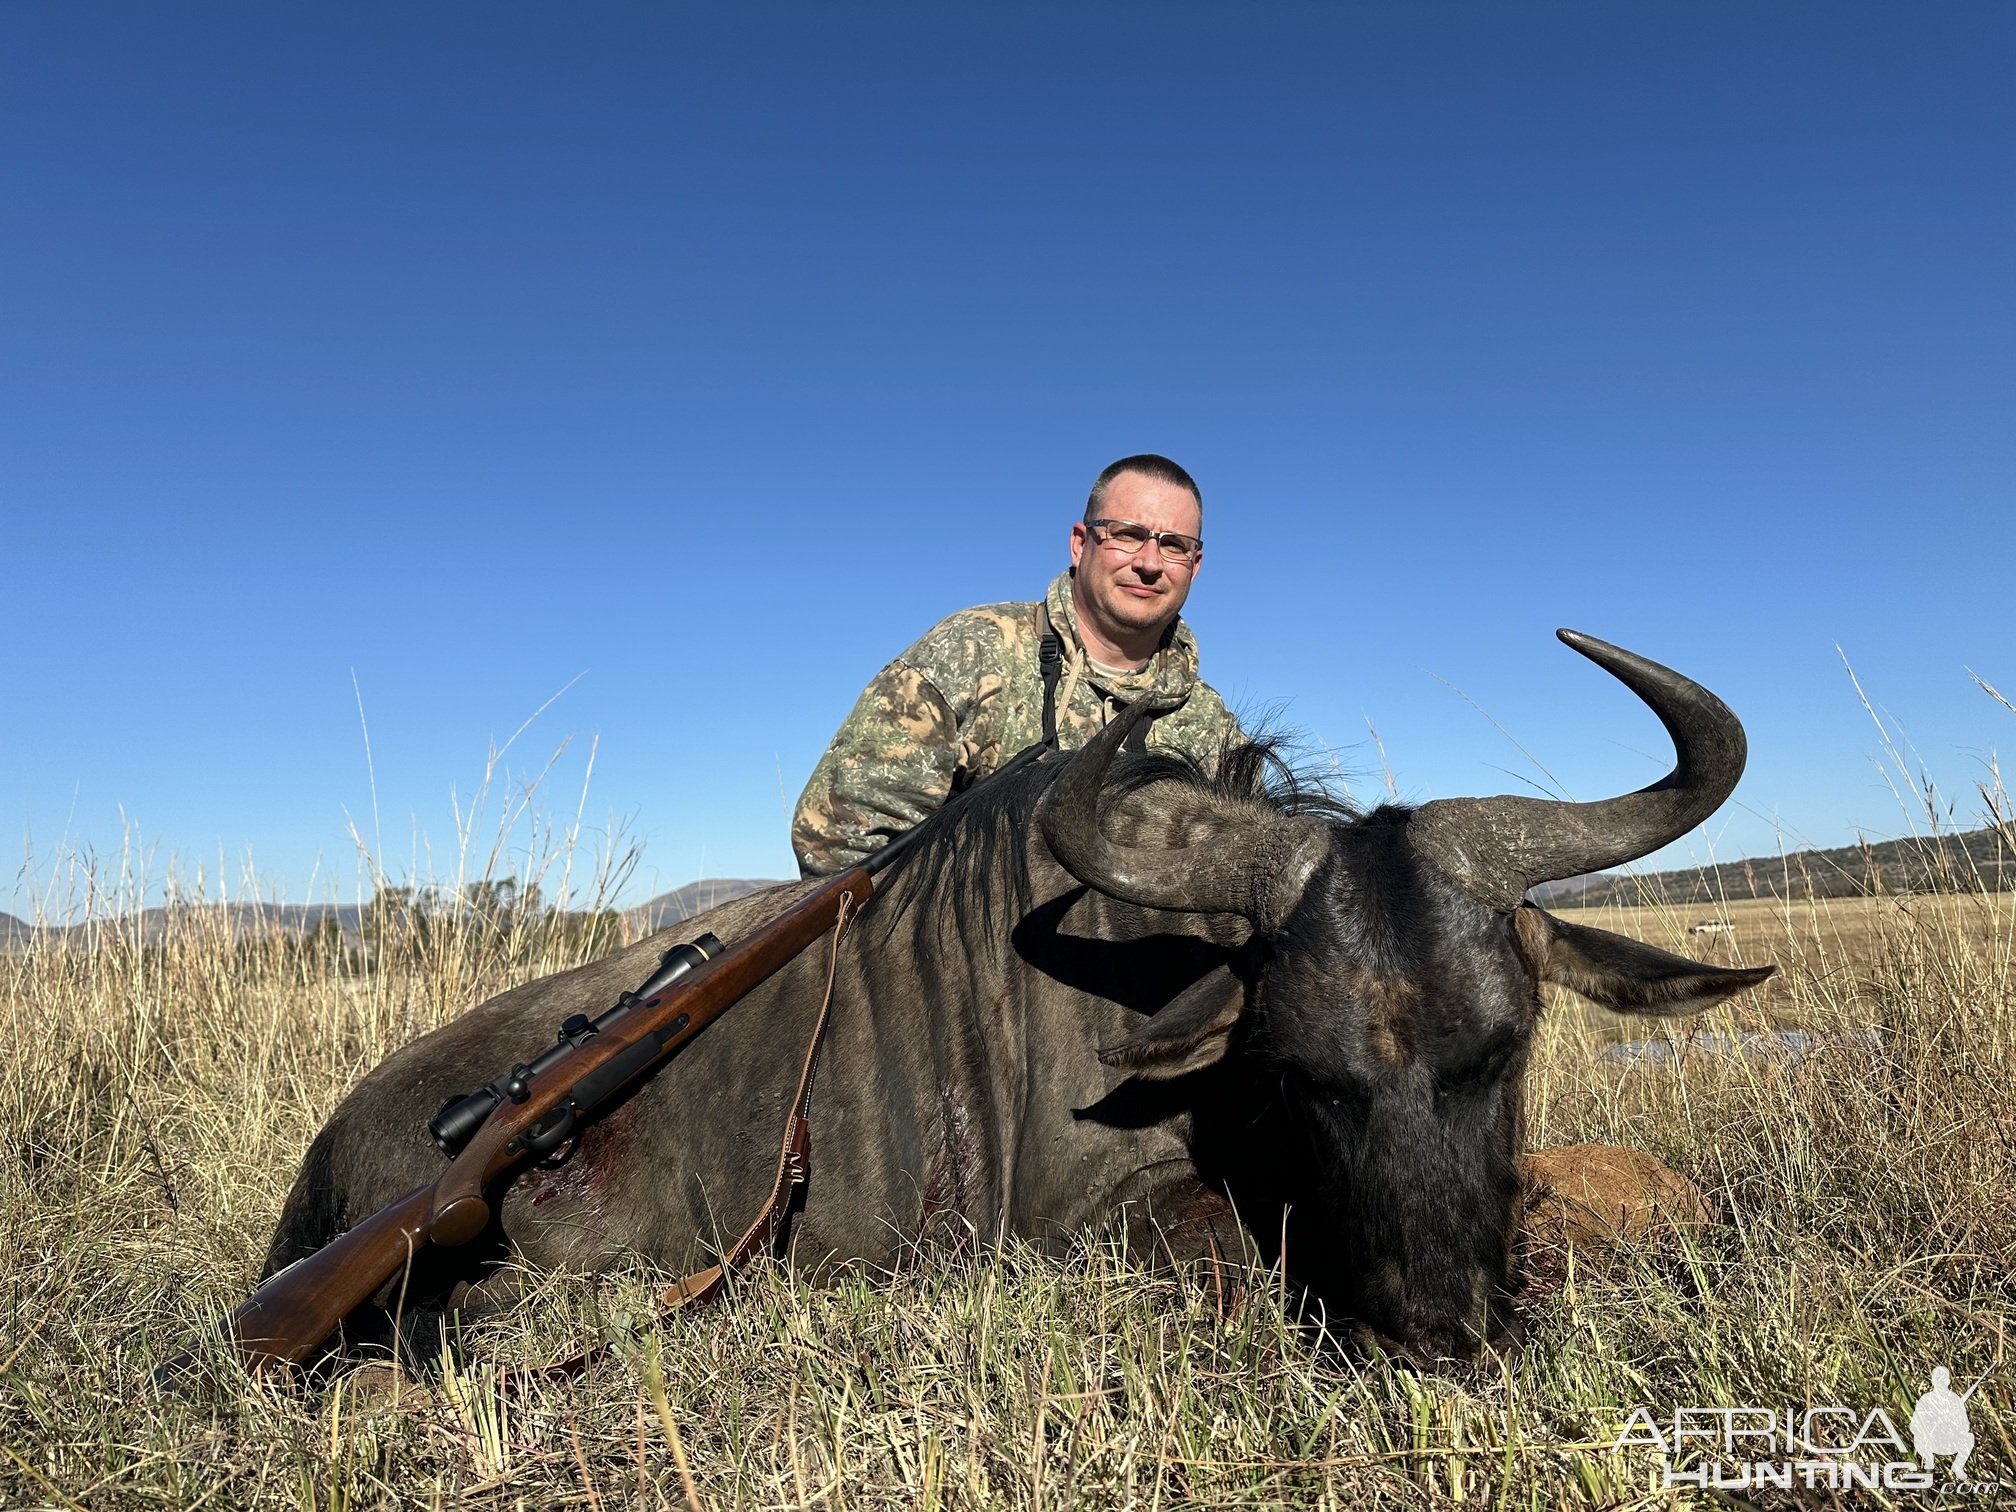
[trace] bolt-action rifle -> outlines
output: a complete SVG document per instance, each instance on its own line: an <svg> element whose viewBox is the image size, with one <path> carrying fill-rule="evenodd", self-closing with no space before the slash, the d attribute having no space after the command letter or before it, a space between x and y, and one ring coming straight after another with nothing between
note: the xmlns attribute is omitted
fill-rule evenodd
<svg viewBox="0 0 2016 1512"><path fill-rule="evenodd" d="M253 1370L305 1361L315 1355L349 1315L399 1277L425 1248L467 1245L486 1230L503 1188L522 1168L553 1153L725 1011L873 895L875 874L891 863L920 831L913 829L799 900L770 923L726 947L709 934L666 951L649 980L594 1020L576 1013L561 1026L558 1044L469 1095L452 1100L430 1121L429 1130L450 1163L443 1173L270 1278L226 1319L225 1332L244 1365ZM998 777L1041 754L1033 745L989 776Z"/></svg>

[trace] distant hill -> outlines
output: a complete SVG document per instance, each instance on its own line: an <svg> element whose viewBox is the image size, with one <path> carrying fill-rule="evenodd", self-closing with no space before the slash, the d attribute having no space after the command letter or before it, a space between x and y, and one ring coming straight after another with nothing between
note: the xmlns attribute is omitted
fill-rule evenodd
<svg viewBox="0 0 2016 1512"><path fill-rule="evenodd" d="M1544 905L1567 904L1576 900L1576 895L1605 882L1621 879L1621 873L1601 872L1541 883L1529 890L1529 895L1534 901Z"/></svg>
<svg viewBox="0 0 2016 1512"><path fill-rule="evenodd" d="M1533 898L1552 907L1631 906L1650 902L1680 905L1708 904L1726 898L1802 899L1981 890L2016 891L2016 844L1993 827L1950 836L1909 838L1730 862L1639 877L1607 872L1546 883L1533 889ZM94 927L157 942L173 927L222 928L236 941L279 934L300 939L326 918L334 918L352 945L360 940L366 906L331 903L296 905L235 903L160 907L93 925L37 926L0 912L0 950L21 949L38 934L67 939ZM711 878L694 881L625 911L622 918L634 937L672 926L725 902L780 884L774 879Z"/></svg>
<svg viewBox="0 0 2016 1512"><path fill-rule="evenodd" d="M2016 890L2016 843L1993 827L1947 836L1909 838L1757 858L1636 877L1604 873L1547 884L1533 890L1537 900L1552 906L1629 906L1647 903L1706 904L1723 899L1771 898L1795 900L1934 892Z"/></svg>
<svg viewBox="0 0 2016 1512"><path fill-rule="evenodd" d="M358 936L363 909L358 905L336 903L291 905L250 902L217 904L180 904L152 908L87 925L34 925L0 914L0 946L25 945L29 937L38 933L60 938L75 937L93 929L131 936L136 932L142 943L154 943L167 935L171 928L186 929L191 925L228 930L232 940L280 934L297 937L307 934L325 917L336 917L347 936Z"/></svg>
<svg viewBox="0 0 2016 1512"><path fill-rule="evenodd" d="M655 897L646 903L626 912L625 918L632 928L647 933L681 922L718 905L780 884L770 879L703 879Z"/></svg>
<svg viewBox="0 0 2016 1512"><path fill-rule="evenodd" d="M153 908L88 925L34 925L0 912L0 950L24 948L38 934L57 940L75 939L96 928L149 944L163 939L172 929L202 928L226 931L233 941L278 935L299 939L315 929L325 919L334 918L352 946L360 942L367 905L333 903L288 905L248 902L221 904L181 904ZM777 884L763 879L700 879L624 912L625 922L639 935L675 924L719 904Z"/></svg>

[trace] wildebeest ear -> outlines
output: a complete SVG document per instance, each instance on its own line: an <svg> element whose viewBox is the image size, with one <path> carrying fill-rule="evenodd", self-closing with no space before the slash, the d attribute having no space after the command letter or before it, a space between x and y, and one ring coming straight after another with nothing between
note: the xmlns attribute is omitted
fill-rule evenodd
<svg viewBox="0 0 2016 1512"><path fill-rule="evenodd" d="M1231 1032L1245 1004L1244 986L1228 971L1214 970L1161 1008L1141 1028L1117 1044L1100 1049L1099 1058L1106 1065L1124 1068L1148 1080L1168 1079L1214 1064L1225 1056Z"/></svg>
<svg viewBox="0 0 2016 1512"><path fill-rule="evenodd" d="M1512 920L1521 945L1537 976L1619 1013L1677 1016L1698 1013L1772 976L1777 967L1725 968L1699 963L1611 932L1562 921L1529 903L1515 909Z"/></svg>

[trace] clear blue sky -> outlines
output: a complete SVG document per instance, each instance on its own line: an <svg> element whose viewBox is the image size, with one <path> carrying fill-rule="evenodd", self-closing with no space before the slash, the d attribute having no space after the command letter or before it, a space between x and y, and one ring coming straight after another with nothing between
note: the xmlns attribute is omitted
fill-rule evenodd
<svg viewBox="0 0 2016 1512"><path fill-rule="evenodd" d="M520 784L571 736L537 806L571 822L594 740L585 822L645 843L632 899L704 875L788 875L787 806L864 680L939 616L967 604L1040 593L1094 473L1123 452L1165 450L1203 482L1209 547L1191 604L1209 678L1243 711L1278 708L1377 795L1371 719L1406 798L1521 789L1539 776L1494 720L1582 798L1638 786L1665 769L1664 737L1624 690L1550 638L1570 624L1671 662L1723 693L1751 730L1750 775L1706 833L1721 858L1907 830L1836 645L1942 787L1962 801L2016 721L1970 683L1967 667L2016 696L2010 589L2016 443L2016 8L1983 4L798 6L11 3L0 8L0 507L6 620L0 820L40 878L60 852L142 853L297 899L356 895L353 818L392 871L453 872L455 817L499 742L563 688L506 758Z"/></svg>

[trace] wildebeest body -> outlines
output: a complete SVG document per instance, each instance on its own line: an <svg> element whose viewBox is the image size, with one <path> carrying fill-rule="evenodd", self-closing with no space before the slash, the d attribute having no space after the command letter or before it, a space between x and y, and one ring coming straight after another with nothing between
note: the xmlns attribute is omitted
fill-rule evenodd
<svg viewBox="0 0 2016 1512"><path fill-rule="evenodd" d="M1195 1196L1186 1109L1170 1105L1152 1119L1104 1120L1096 1109L1128 1076L1101 1064L1097 1051L1126 1037L1144 1012L1214 972L1227 996L1243 990L1225 965L1238 941L1166 936L1129 946L1118 906L1054 872L1059 964L1079 985L1010 962L1012 942L962 936L950 908L904 908L904 877L850 931L837 969L834 1011L813 1090L813 1176L791 1230L799 1260L858 1259L886 1266L934 1225L949 1236L1011 1234L1059 1244L1087 1224L1158 1190L1170 1215ZM586 1133L570 1160L520 1176L502 1206L503 1231L533 1266L596 1269L631 1250L674 1267L696 1264L746 1224L771 1184L786 1115L824 984L827 949L822 942L750 995ZM369 1075L333 1117L308 1165L324 1179L298 1184L274 1242L269 1271L307 1252L443 1167L424 1126L439 1106L547 1042L568 1013L598 1013L648 974L664 945L707 929L733 941L800 896L809 884L742 898L594 964L510 990L403 1050ZM1245 934L1238 922L1176 917L1182 927Z"/></svg>
<svg viewBox="0 0 2016 1512"><path fill-rule="evenodd" d="M813 1098L813 1174L790 1236L798 1261L891 1263L923 1234L1018 1236L1058 1246L1087 1225L1124 1214L1133 1235L1177 1260L1253 1247L1331 1308L1424 1358L1467 1354L1505 1327L1512 1284L1522 1073L1546 980L1621 1012L1696 1012L1770 973L1700 965L1621 937L1561 922L1521 900L1534 881L1606 867L1664 844L1720 805L1743 767L1742 731L1721 702L1677 674L1600 642L1563 635L1646 698L1675 737L1674 775L1634 795L1581 806L1514 798L1448 800L1358 814L1285 781L1260 748L1229 754L1212 780L1168 757L1116 761L1127 719L1075 755L1003 776L942 814L888 873L839 949L830 1029ZM740 1232L771 1187L787 1108L824 986L827 951L811 949L750 995L586 1133L570 1159L515 1180L488 1243L429 1254L405 1291L406 1306L437 1301L514 1249L534 1266L598 1269L628 1250L675 1268L703 1262ZM732 942L801 893L786 888L735 902L599 963L504 993L388 1060L339 1109L307 1158L274 1239L269 1270L308 1252L441 1169L424 1124L440 1104L537 1051L569 1013L597 1013L646 976L666 941L707 928Z"/></svg>

